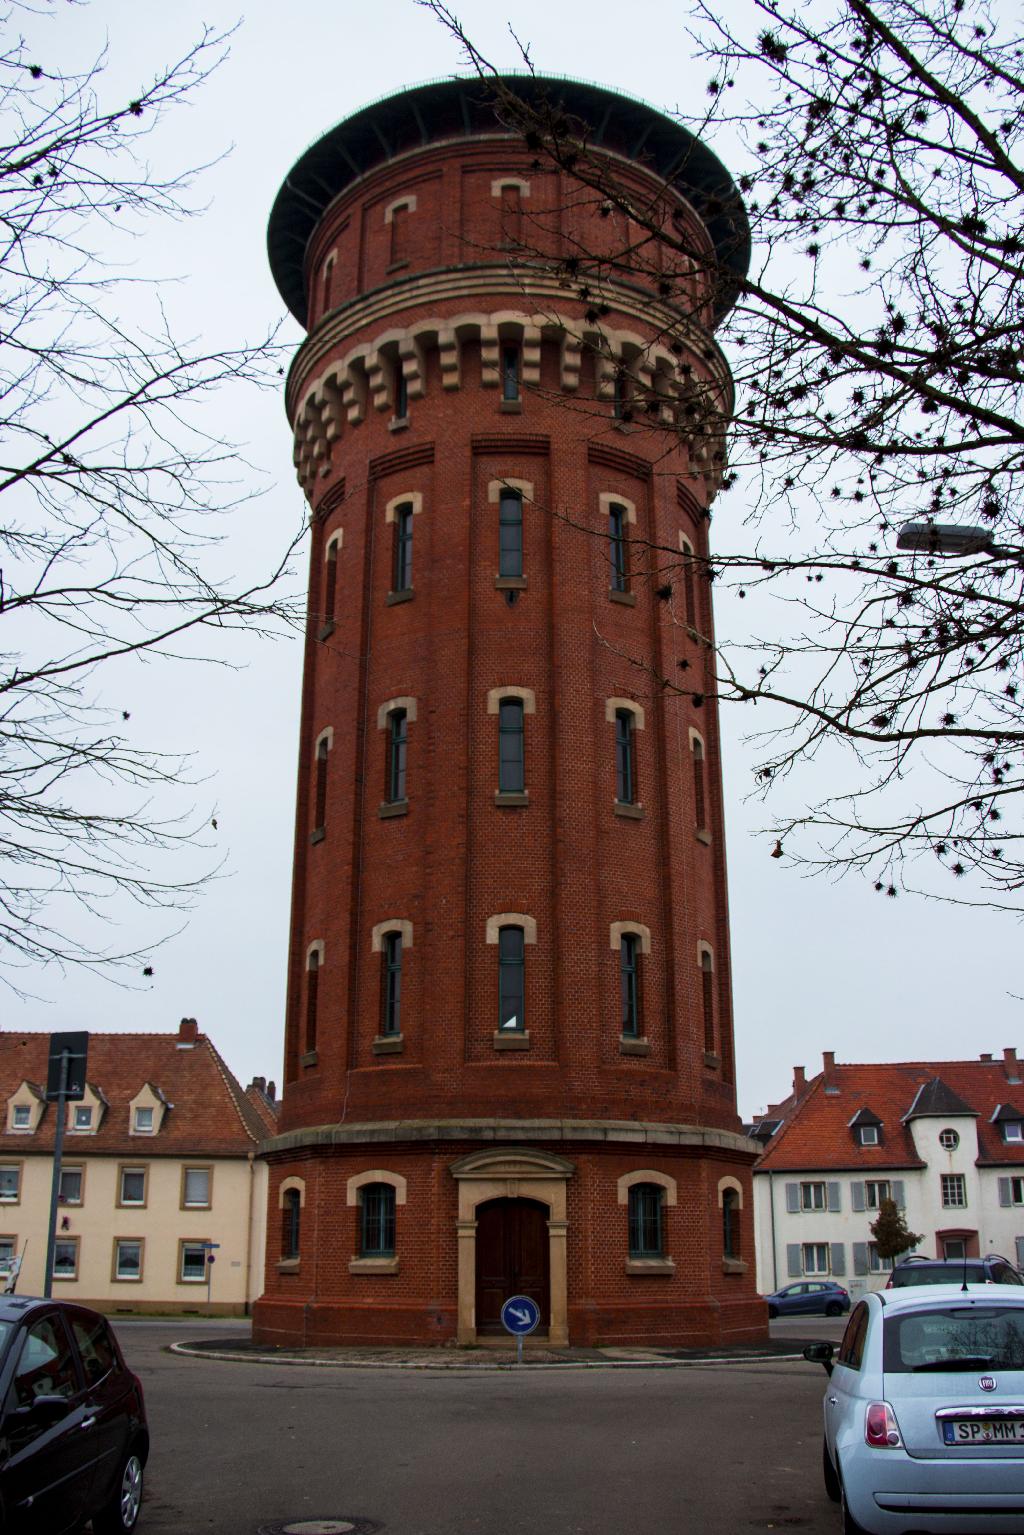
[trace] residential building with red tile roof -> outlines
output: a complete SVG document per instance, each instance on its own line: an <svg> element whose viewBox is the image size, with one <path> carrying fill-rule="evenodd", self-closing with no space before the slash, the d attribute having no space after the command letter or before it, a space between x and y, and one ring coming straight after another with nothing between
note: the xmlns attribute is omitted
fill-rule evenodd
<svg viewBox="0 0 1024 1535"><path fill-rule="evenodd" d="M808 1081L799 1067L789 1099L755 1120L751 1133L762 1136L774 1124L754 1173L758 1288L768 1294L793 1280L837 1278L854 1296L884 1285L891 1264L879 1257L870 1230L882 1199L891 1197L903 1211L909 1229L922 1238L914 1251L927 1257L962 1257L997 1252L1024 1268L1024 1067L1012 1047L973 1060L838 1065L833 1052L824 1052L822 1073Z"/></svg>
<svg viewBox="0 0 1024 1535"><path fill-rule="evenodd" d="M266 1164L258 1159L259 1146L276 1130L275 1099L262 1078L244 1090L195 1019L184 1019L174 1034L93 1034L89 1036L84 1098L67 1104L54 1270L53 1293L107 1311L245 1313L261 1288L265 1246ZM57 1108L45 1098L49 1034L0 1032L0 1260L22 1257L17 1292L38 1295L43 1289Z"/></svg>

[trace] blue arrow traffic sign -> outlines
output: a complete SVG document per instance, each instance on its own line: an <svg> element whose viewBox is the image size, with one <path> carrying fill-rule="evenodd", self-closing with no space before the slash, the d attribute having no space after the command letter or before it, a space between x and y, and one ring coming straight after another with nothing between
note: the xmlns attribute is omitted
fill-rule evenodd
<svg viewBox="0 0 1024 1535"><path fill-rule="evenodd" d="M532 1333L540 1322L540 1308L534 1300L526 1296L516 1295L507 1299L501 1308L500 1319L506 1331L517 1336L523 1336Z"/></svg>

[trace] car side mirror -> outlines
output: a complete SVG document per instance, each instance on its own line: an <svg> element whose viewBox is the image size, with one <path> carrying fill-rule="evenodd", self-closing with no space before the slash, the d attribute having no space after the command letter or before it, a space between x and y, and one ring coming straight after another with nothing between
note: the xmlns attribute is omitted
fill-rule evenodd
<svg viewBox="0 0 1024 1535"><path fill-rule="evenodd" d="M12 1408L7 1415L8 1419L24 1422L32 1421L52 1424L68 1413L72 1404L67 1398L58 1394L41 1393L29 1403Z"/></svg>
<svg viewBox="0 0 1024 1535"><path fill-rule="evenodd" d="M821 1364L830 1377L833 1370L834 1345L830 1342L814 1342L806 1345L803 1350L803 1357L809 1362Z"/></svg>

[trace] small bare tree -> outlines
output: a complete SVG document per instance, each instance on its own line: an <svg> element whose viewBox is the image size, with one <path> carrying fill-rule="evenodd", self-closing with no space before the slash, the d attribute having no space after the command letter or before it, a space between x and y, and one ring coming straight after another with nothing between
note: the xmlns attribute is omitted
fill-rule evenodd
<svg viewBox="0 0 1024 1535"><path fill-rule="evenodd" d="M755 254L746 274L712 272L731 311L720 330L738 388L735 414L726 424L719 399L683 366L668 399L628 378L631 429L671 433L702 437L720 455L728 425L730 468L722 473L727 540L704 573L737 593L770 629L718 651L716 696L768 710L756 784L799 806L772 826L776 850L829 870L860 869L892 897L902 887L1019 910L1023 885L1024 593L1024 281L1024 43L1019 29L978 0L825 0L811 7L752 0L744 13L691 0L692 45L709 69L704 109L678 115L695 134L723 144L746 203ZM595 316L613 311L619 282L647 282L664 327L659 345L692 332L691 273L708 270L708 251L663 197L642 204L587 125L565 113L556 95L528 100L478 53L454 14L437 0L422 0L454 34L536 162L564 177L575 199L590 198L621 233L614 249L574 249L553 262L542 234L519 260L547 260ZM705 222L734 218L739 242L745 233L728 188L710 187L697 206ZM680 556L663 550L658 581L671 586Z"/></svg>
<svg viewBox="0 0 1024 1535"><path fill-rule="evenodd" d="M146 136L200 87L224 51L225 38L207 30L191 50L132 99L104 104L103 60L82 74L67 74L46 62L56 40L48 34L31 43L11 30L20 21L38 28L38 14L28 5L7 13L0 55L0 392L3 431L0 452L0 971L13 986L27 967L51 961L105 966L141 957L158 933L147 923L145 941L118 945L102 929L129 901L151 908L182 907L209 870L209 853L194 858L197 828L163 792L182 783L186 762L141 749L130 739L129 710L105 703L104 684L124 685L123 658L167 655L215 656L215 636L235 627L266 634L292 615L277 586L287 551L256 582L237 588L214 573L219 517L242 500L245 468L234 447L210 429L216 390L257 383L277 367L273 344L211 349L177 336L163 317L158 287L116 269L115 258L149 220L183 216L190 174L160 177L141 156ZM144 314L147 296L151 315L133 328L124 313Z"/></svg>

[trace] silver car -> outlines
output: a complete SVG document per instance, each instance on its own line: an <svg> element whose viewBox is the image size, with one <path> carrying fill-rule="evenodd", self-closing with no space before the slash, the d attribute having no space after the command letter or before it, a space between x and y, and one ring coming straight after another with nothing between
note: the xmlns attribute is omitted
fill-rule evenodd
<svg viewBox="0 0 1024 1535"><path fill-rule="evenodd" d="M1000 1286L949 1284L905 1287L866 1295L853 1309L837 1355L829 1343L808 1345L804 1357L823 1364L830 1375L824 1398L823 1472L827 1494L841 1505L845 1535L866 1531L874 1535L913 1531L1007 1534L1024 1531L1024 1290Z"/></svg>

